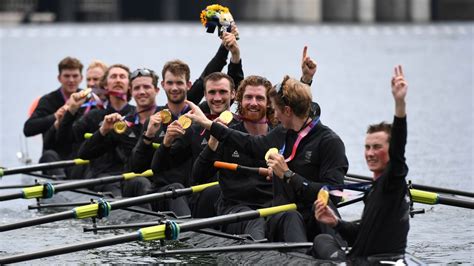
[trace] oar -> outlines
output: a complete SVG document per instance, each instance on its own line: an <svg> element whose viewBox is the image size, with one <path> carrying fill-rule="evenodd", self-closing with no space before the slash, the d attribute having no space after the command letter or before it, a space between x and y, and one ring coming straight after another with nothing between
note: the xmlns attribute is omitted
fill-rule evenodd
<svg viewBox="0 0 474 266"><path fill-rule="evenodd" d="M59 247L31 253L21 254L0 258L0 264L14 263L24 261L52 256L90 249L119 244L135 241L147 241L165 239L171 240L179 238L179 233L189 231L210 227L217 225L232 223L273 215L285 211L296 210L296 204L289 204L279 206L230 214L208 218L186 222L179 224L170 221L165 224L140 229L135 232L102 239Z"/></svg>
<svg viewBox="0 0 474 266"><path fill-rule="evenodd" d="M93 135L93 133L84 133L84 139L90 139ZM154 149L158 149L160 145L159 143L154 143L153 141L152 146Z"/></svg>
<svg viewBox="0 0 474 266"><path fill-rule="evenodd" d="M233 163L224 162L220 161L215 161L214 163L214 167L222 169L225 169L233 171L245 171L257 174L264 176L268 176L268 170L267 168L257 167L249 167L240 165Z"/></svg>
<svg viewBox="0 0 474 266"><path fill-rule="evenodd" d="M76 159L72 159L74 160L56 161L58 162L43 163L32 165L13 168L8 168L6 169L0 168L0 177L14 174L30 172L40 170L44 170L53 169L71 166L78 165L88 164L89 162L88 160Z"/></svg>
<svg viewBox="0 0 474 266"><path fill-rule="evenodd" d="M415 189L410 189L411 194L413 202L432 205L439 204L452 206L466 208L470 209L474 209L474 201L470 199L465 199L452 196L438 194L438 193L426 191ZM360 182L360 180L369 180L367 179L359 179L351 177L346 177L346 180L350 182ZM341 202L338 206L340 207Z"/></svg>
<svg viewBox="0 0 474 266"><path fill-rule="evenodd" d="M5 189L25 188L28 187L38 186L38 183L36 183L31 184L22 184L10 185L0 186L0 190ZM52 182L53 185L61 184L66 182L68 181L55 181L57 182Z"/></svg>
<svg viewBox="0 0 474 266"><path fill-rule="evenodd" d="M450 189L448 188L444 188L429 186L418 184L411 183L411 187L415 189L424 190L434 192L443 193L447 194L465 196L470 197L474 197L474 192L463 191ZM346 174L347 177L362 180L369 181L373 181L373 178L370 178L370 177L353 174L347 173L349 174Z"/></svg>
<svg viewBox="0 0 474 266"><path fill-rule="evenodd" d="M52 197L55 193L74 189L81 188L103 184L106 184L124 180L128 180L136 177L141 176L149 177L153 175L153 173L150 169L142 173L126 173L119 175L98 178L94 179L90 179L78 181L73 181L56 185L52 185L51 183L25 188L22 191L14 193L4 195L0 195L0 201L10 200L15 199L22 198L26 199L35 198L48 198Z"/></svg>
<svg viewBox="0 0 474 266"><path fill-rule="evenodd" d="M437 193L419 190L417 189L410 189L411 196L413 201L415 202L433 205L438 204L453 206L471 209L474 209L474 202L473 200L457 198L452 196L441 195Z"/></svg>
<svg viewBox="0 0 474 266"><path fill-rule="evenodd" d="M199 248L169 250L153 252L151 256L162 256L184 254L208 253L231 252L243 252L248 251L271 250L283 250L294 249L309 248L313 246L313 242L287 243L283 243L275 242L273 243L264 243L250 244L227 246L221 247Z"/></svg>
<svg viewBox="0 0 474 266"><path fill-rule="evenodd" d="M458 198L441 195L432 192L428 192L415 189L410 189L412 196L413 201L415 202L427 204L441 204L472 209L474 208L474 201L466 199L462 199ZM248 167L235 164L218 161L214 161L214 166L217 168L221 168L230 170L235 171L243 170L248 171L266 176L268 175L266 168L254 167ZM348 174L346 179L354 181L362 180L367 181L372 181L373 179L368 177L360 176L356 175ZM441 190L447 193L457 192L460 196L461 193L468 196L473 193L460 191L456 191L448 189L437 188L433 187L423 186L423 187L432 189L437 190ZM412 184L413 187L420 187L420 185Z"/></svg>
<svg viewBox="0 0 474 266"><path fill-rule="evenodd" d="M71 210L61 212L34 218L10 224L0 225L0 232L8 231L31 226L69 219L82 219L94 217L107 217L111 211L150 202L156 200L160 200L182 196L187 195L201 191L208 187L213 186L218 184L218 181L206 184L170 191L156 193L114 201L110 203L102 200L97 203L90 204L74 208Z"/></svg>

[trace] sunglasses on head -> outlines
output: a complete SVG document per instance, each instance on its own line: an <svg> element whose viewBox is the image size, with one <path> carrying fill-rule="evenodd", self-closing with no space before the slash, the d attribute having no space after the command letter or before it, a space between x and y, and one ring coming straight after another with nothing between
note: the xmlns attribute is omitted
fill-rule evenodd
<svg viewBox="0 0 474 266"><path fill-rule="evenodd" d="M284 83L285 83L284 81L275 85L275 89L277 93L277 95L281 98L283 102L286 106L290 106L289 102L283 91L284 89Z"/></svg>
<svg viewBox="0 0 474 266"><path fill-rule="evenodd" d="M152 79L155 75L154 71L151 70L146 68L136 69L131 75L130 78L132 80L140 76L148 77L152 77Z"/></svg>

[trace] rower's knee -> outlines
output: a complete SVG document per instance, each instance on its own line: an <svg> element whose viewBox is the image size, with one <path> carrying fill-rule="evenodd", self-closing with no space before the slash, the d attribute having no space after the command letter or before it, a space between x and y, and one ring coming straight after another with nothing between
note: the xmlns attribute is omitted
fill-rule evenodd
<svg viewBox="0 0 474 266"><path fill-rule="evenodd" d="M344 261L346 257L345 253L339 244L333 236L328 234L320 234L315 237L313 242L312 255L317 258L320 259L339 261Z"/></svg>

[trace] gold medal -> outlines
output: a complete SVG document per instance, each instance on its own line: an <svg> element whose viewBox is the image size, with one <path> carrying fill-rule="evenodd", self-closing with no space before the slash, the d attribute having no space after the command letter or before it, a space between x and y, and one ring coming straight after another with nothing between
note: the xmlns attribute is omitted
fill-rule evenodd
<svg viewBox="0 0 474 266"><path fill-rule="evenodd" d="M119 121L113 124L115 125L113 126L114 130L117 134L122 134L126 131L127 127L127 126L126 122L123 121Z"/></svg>
<svg viewBox="0 0 474 266"><path fill-rule="evenodd" d="M325 207L328 203L329 197L329 191L324 187L320 189L318 193L317 199L323 202Z"/></svg>
<svg viewBox="0 0 474 266"><path fill-rule="evenodd" d="M160 113L163 125L164 124L168 124L171 120L172 116L169 110L168 109L164 109L160 111Z"/></svg>
<svg viewBox="0 0 474 266"><path fill-rule="evenodd" d="M83 90L80 92L80 97L83 98L87 96L91 93L92 89L91 88L87 88Z"/></svg>
<svg viewBox="0 0 474 266"><path fill-rule="evenodd" d="M181 115L178 119L178 121L181 125L183 128L184 129L186 129L191 125L192 121L191 119L184 115Z"/></svg>
<svg viewBox="0 0 474 266"><path fill-rule="evenodd" d="M264 158L265 158L266 161L268 161L270 155L275 153L278 154L279 152L277 148L270 148L266 153Z"/></svg>
<svg viewBox="0 0 474 266"><path fill-rule="evenodd" d="M232 121L233 117L233 114L229 111L227 110L223 112L219 115L219 117L222 121L223 123L227 125L228 124Z"/></svg>

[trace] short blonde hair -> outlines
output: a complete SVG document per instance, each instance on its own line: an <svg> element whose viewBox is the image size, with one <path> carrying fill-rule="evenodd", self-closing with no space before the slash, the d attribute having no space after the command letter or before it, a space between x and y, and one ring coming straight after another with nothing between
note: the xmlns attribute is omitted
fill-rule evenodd
<svg viewBox="0 0 474 266"><path fill-rule="evenodd" d="M286 75L281 83L274 86L270 92L270 96L276 105L282 110L285 106L289 106L294 114L298 117L305 118L310 114L312 103L312 97L309 86L297 80Z"/></svg>
<svg viewBox="0 0 474 266"><path fill-rule="evenodd" d="M96 59L92 61L87 68L87 70L94 68L98 68L97 67L102 69L104 73L107 71L108 67L104 62Z"/></svg>

